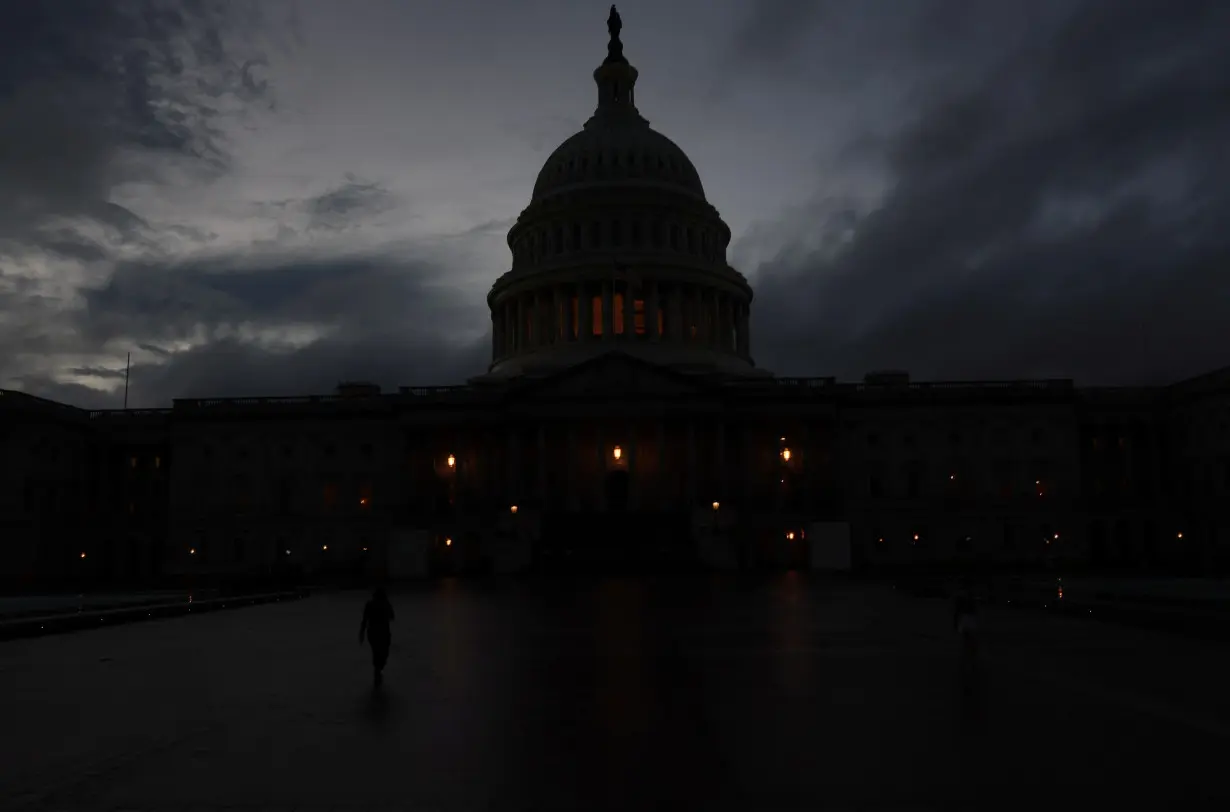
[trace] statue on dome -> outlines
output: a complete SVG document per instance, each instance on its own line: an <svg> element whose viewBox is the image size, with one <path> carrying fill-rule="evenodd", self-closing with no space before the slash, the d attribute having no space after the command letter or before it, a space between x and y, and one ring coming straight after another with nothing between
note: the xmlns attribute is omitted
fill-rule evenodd
<svg viewBox="0 0 1230 812"><path fill-rule="evenodd" d="M619 38L622 27L622 21L616 7L612 4L607 22L610 39L608 46L608 55L604 62L609 64L615 62L626 63L622 50L622 43Z"/></svg>

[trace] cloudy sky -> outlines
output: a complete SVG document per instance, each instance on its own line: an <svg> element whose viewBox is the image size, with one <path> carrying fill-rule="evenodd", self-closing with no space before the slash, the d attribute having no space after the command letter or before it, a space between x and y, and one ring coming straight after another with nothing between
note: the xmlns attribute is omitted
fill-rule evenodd
<svg viewBox="0 0 1230 812"><path fill-rule="evenodd" d="M85 406L119 405L126 353L132 352L132 406L167 405L173 397L327 392L340 379L371 379L386 385L455 383L484 370L490 343L484 295L510 261L503 234L527 201L537 171L554 146L580 127L596 104L591 72L605 55L607 4L582 0L182 0L0 2L0 384ZM753 350L759 364L781 374L858 377L871 368L902 368L919 378L1073 377L1084 383L1165 382L1230 363L1230 4L1220 0L630 0L620 3L626 55L639 68L638 105L647 119L688 151L734 234L731 259L754 283Z"/></svg>

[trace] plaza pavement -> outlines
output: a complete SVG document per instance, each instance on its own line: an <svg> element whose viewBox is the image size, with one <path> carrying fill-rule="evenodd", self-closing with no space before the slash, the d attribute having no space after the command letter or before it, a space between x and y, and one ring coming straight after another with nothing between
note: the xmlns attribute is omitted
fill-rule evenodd
<svg viewBox="0 0 1230 812"><path fill-rule="evenodd" d="M963 690L947 603L908 597L887 587L817 580L789 574L780 577L447 582L395 593L394 644L383 689L372 691L368 652L356 640L363 593L343 592L287 603L0 644L0 809L400 809L404 810L1026 808L1155 803L1197 809L1230 798L1221 774L1230 743L1230 662L1217 644L1031 611L988 609L982 614L981 672L971 691Z"/></svg>

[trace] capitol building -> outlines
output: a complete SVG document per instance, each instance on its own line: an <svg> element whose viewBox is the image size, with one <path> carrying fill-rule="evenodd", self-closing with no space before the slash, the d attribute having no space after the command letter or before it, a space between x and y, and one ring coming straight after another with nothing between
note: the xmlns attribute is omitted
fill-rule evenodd
<svg viewBox="0 0 1230 812"><path fill-rule="evenodd" d="M755 365L753 288L726 258L731 234L686 153L645 119L636 105L637 70L624 56L618 15L612 10L607 56L593 72L598 102L591 118L548 157L509 236L511 266L490 287L491 362L465 384L382 389L367 383L341 383L334 392L289 397L182 399L165 409L87 411L13 391L1 391L0 579L15 584L86 578L117 582L256 576L290 568L314 577L351 573L413 574L570 567L881 568L966 566L1107 571L1225 572L1230 562L1230 368L1165 386L1080 388L1070 380L916 381L905 372L871 372L862 381L777 377Z"/></svg>

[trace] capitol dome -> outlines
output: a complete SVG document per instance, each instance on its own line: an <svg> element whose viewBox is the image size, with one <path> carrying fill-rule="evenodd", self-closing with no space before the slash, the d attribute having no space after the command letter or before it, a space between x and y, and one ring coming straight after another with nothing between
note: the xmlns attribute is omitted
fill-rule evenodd
<svg viewBox="0 0 1230 812"><path fill-rule="evenodd" d="M551 372L615 349L684 372L758 375L750 356L749 320L752 291L745 278L726 262L730 230L707 199L698 171L682 149L667 137L652 129L635 105L636 70L623 55L620 17L613 7L608 22L610 38L606 60L592 73L598 89L598 107L583 127L552 152L538 174L529 203L507 235L513 259L511 269L497 279L488 296L493 325L493 356L488 375L497 378Z"/></svg>

